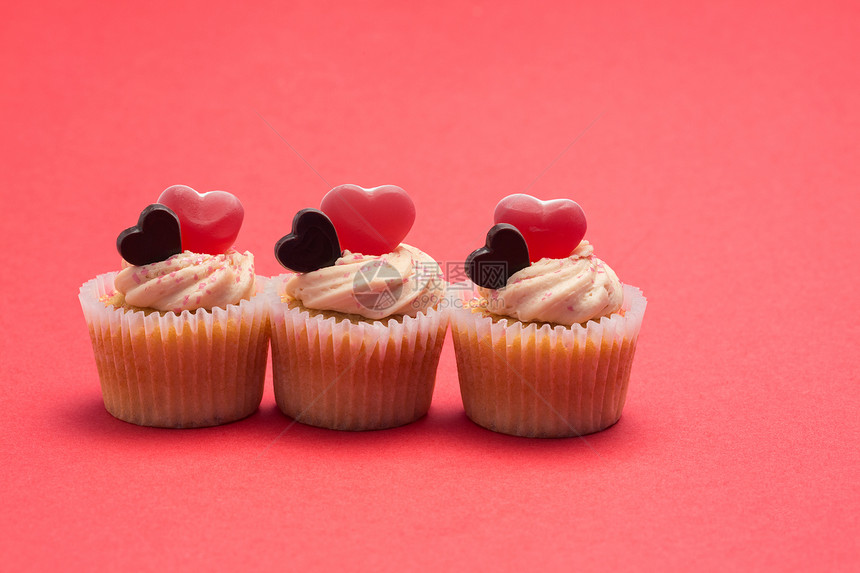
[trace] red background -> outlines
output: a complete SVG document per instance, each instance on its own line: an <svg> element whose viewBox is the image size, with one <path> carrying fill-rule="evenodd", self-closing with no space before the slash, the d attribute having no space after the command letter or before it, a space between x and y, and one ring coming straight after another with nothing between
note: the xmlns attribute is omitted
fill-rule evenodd
<svg viewBox="0 0 860 573"><path fill-rule="evenodd" d="M421 9L389 3L268 2L240 8L232 3L10 4L0 9L0 184L3 200L0 438L3 496L0 553L8 569L193 566L226 569L249 565L296 570L433 568L612 570L643 569L847 569L858 566L859 444L857 261L860 11L850 2L737 2L705 7L683 2L518 4L435 2ZM442 261L459 261L482 242L498 199L525 190L542 198L573 197L584 207L598 255L650 298L624 415L614 428L584 439L538 441L497 435L471 424L462 412L450 339L442 357L433 405L427 418L404 428L372 433L341 433L292 424L275 408L270 379L260 412L241 422L208 430L174 431L141 428L115 420L103 409L90 343L76 297L81 283L119 266L115 236L170 184L231 191L243 199L247 217L237 245L256 253L260 275L281 273L271 252L298 209L317 205L330 186L398 184L413 195L419 216L407 240Z"/></svg>

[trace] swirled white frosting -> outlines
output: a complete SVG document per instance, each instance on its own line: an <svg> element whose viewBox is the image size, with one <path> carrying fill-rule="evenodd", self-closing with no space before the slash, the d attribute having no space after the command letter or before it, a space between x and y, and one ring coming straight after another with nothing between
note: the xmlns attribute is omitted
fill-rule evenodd
<svg viewBox="0 0 860 573"><path fill-rule="evenodd" d="M250 252L240 253L231 248L227 253L215 255L194 253L186 251L159 262L141 266L133 266L123 261L124 267L115 278L114 284L117 291L123 294L126 303L132 306L179 313L185 310L193 311L199 308L210 310L215 307L225 307L230 304L238 304L241 300L250 298L255 291L254 257Z"/></svg>
<svg viewBox="0 0 860 573"><path fill-rule="evenodd" d="M438 263L427 254L414 247L401 243L393 252L377 256L365 255L344 251L334 265L310 272L296 275L288 279L284 291L288 297L298 300L307 308L353 314L372 319L379 319L395 315L414 316L438 304L446 291L446 284Z"/></svg>
<svg viewBox="0 0 860 573"><path fill-rule="evenodd" d="M555 323L569 326L612 314L620 309L623 301L622 285L615 273L607 264L593 255L593 248L588 241L582 241L568 258L556 259L544 258L510 276L504 288L496 290L479 287L479 292L487 301L486 309L494 314L512 317L522 321L531 321Z"/></svg>

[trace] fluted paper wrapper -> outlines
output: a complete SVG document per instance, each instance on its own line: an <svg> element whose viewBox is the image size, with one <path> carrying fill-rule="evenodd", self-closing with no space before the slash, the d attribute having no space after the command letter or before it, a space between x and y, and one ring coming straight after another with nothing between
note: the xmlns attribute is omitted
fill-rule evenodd
<svg viewBox="0 0 860 573"><path fill-rule="evenodd" d="M331 429L356 431L392 428L413 422L426 414L430 406L439 358L448 322L447 310L431 309L414 317L377 320L359 320L313 313L302 307L292 308L281 300L286 274L272 279L267 290L272 326L272 349L274 389L277 405L284 414L301 423Z"/></svg>
<svg viewBox="0 0 860 573"><path fill-rule="evenodd" d="M223 309L184 311L180 314L136 311L106 305L101 299L114 293L114 272L91 279L81 287L79 297L91 337L106 410L119 419L143 426L182 428L213 426L245 418L257 410L262 398L267 356L269 332L267 306L260 293L267 279L257 276L257 296Z"/></svg>
<svg viewBox="0 0 860 573"><path fill-rule="evenodd" d="M462 399L468 417L476 423L493 431L525 437L561 437L580 436L603 430L618 421L624 406L635 349L647 301L639 289L625 284L622 312L581 325L577 324L570 327L520 322L510 318L490 317L465 308L474 294L472 290L460 290L461 296L450 316Z"/></svg>

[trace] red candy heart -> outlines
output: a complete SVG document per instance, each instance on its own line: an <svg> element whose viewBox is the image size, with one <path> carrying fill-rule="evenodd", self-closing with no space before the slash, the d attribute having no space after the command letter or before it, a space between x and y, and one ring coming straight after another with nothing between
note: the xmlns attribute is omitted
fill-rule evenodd
<svg viewBox="0 0 860 573"><path fill-rule="evenodd" d="M349 184L336 187L323 196L320 208L331 220L335 227L342 249L366 255L381 255L393 251L407 235L415 220L415 207L410 197L399 186L387 185L367 189L354 185Z"/></svg>
<svg viewBox="0 0 860 573"><path fill-rule="evenodd" d="M543 201L526 194L515 194L504 198L498 203L494 212L494 222L511 224L521 232L526 241L529 251L529 257L532 262L545 258L567 258L585 236L587 225L583 210L576 202L566 199Z"/></svg>
<svg viewBox="0 0 860 573"><path fill-rule="evenodd" d="M240 201L230 193L222 191L214 191L201 194L189 187L182 185L176 185L166 189L159 197L158 202L172 209L180 220L182 240L182 249L196 253L219 254L226 252L234 244L243 221L244 210Z"/></svg>

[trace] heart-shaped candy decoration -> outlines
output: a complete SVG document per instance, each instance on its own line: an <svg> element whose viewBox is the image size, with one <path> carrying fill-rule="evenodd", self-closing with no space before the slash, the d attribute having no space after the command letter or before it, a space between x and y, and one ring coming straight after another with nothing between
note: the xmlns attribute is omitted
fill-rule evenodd
<svg viewBox="0 0 860 573"><path fill-rule="evenodd" d="M140 266L165 260L174 255L182 252L182 245L180 223L175 213L166 206L159 204L151 204L141 212L137 225L126 229L120 233L117 239L117 250L124 260L133 265Z"/></svg>
<svg viewBox="0 0 860 573"><path fill-rule="evenodd" d="M491 228L487 234L485 247L473 251L467 258L465 264L465 270L468 277L476 284L485 288L496 289L503 288L511 275L529 266L529 249L523 236L516 227L506 224L497 224Z"/></svg>
<svg viewBox="0 0 860 573"><path fill-rule="evenodd" d="M515 194L504 198L497 205L494 212L494 222L511 224L521 232L526 241L532 262L546 257L558 259L568 257L584 237L587 226L583 210L576 202L566 199L543 201L526 194Z"/></svg>
<svg viewBox="0 0 860 573"><path fill-rule="evenodd" d="M201 194L189 187L182 185L176 185L166 189L159 197L158 202L172 209L179 218L182 231L183 248L192 252L216 255L226 252L235 242L243 221L244 210L240 201L230 193L222 191L214 191Z"/></svg>
<svg viewBox="0 0 860 573"><path fill-rule="evenodd" d="M331 220L337 232L341 247L352 252L368 255L381 255L393 251L407 235L415 220L415 207L411 199L402 188L392 185L386 185L368 189L349 184L336 187L323 196L320 208Z"/></svg>
<svg viewBox="0 0 860 573"><path fill-rule="evenodd" d="M336 231L330 219L322 212L315 209L302 209L294 216L291 233L281 238L275 245L275 256L282 266L290 270L298 272L309 272L333 265L340 256L341 252Z"/></svg>

